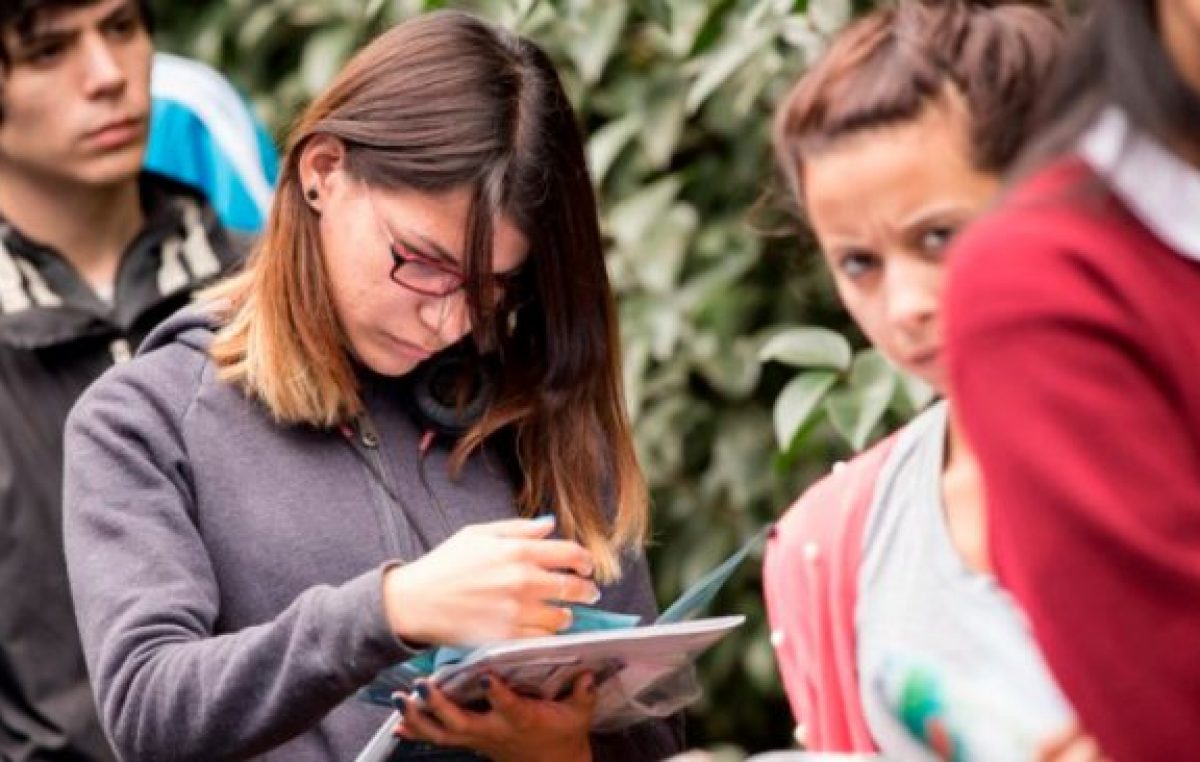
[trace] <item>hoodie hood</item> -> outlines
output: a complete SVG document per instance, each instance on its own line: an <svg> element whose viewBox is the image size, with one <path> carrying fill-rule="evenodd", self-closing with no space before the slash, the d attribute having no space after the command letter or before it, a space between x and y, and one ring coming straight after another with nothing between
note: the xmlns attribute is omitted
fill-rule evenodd
<svg viewBox="0 0 1200 762"><path fill-rule="evenodd" d="M140 356L174 343L182 344L198 351L206 353L216 332L220 325L212 310L212 306L198 303L181 308L149 333L138 349L137 355Z"/></svg>

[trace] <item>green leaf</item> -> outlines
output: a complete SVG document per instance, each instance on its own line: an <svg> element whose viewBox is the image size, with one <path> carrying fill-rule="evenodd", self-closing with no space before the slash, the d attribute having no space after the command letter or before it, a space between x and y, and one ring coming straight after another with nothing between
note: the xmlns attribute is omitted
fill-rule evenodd
<svg viewBox="0 0 1200 762"><path fill-rule="evenodd" d="M164 49L172 50L197 58L216 66L220 66L224 34L240 20L232 17L236 15L228 6L213 5L187 21L187 34L175 39L173 35L161 35L161 37L172 37L171 41L175 45L165 44Z"/></svg>
<svg viewBox="0 0 1200 762"><path fill-rule="evenodd" d="M536 39L544 38L548 32L559 20L559 14L553 3L542 0L533 0L531 7L526 14L520 16L514 27L515 31L521 35ZM449 0L438 0L449 6Z"/></svg>
<svg viewBox="0 0 1200 762"><path fill-rule="evenodd" d="M831 422L835 428L851 445L855 450L861 450L884 415L896 389L897 374L876 350L864 350L855 357L846 388L831 393L826 397L825 406Z"/></svg>
<svg viewBox="0 0 1200 762"><path fill-rule="evenodd" d="M742 30L758 27L763 25L766 21L769 14L776 11L785 4L790 4L788 0L757 0L757 2L751 6L738 26Z"/></svg>
<svg viewBox="0 0 1200 762"><path fill-rule="evenodd" d="M305 48L301 64L301 76L304 87L308 93L315 94L322 90L335 75L353 47L357 36L355 30L347 25L338 25L325 30L315 35Z"/></svg>
<svg viewBox="0 0 1200 762"><path fill-rule="evenodd" d="M776 399L774 407L774 426L777 442L780 448L785 450L789 448L796 434L811 417L827 393L835 384L838 377L836 373L825 371L811 371L799 375L792 379Z"/></svg>
<svg viewBox="0 0 1200 762"><path fill-rule="evenodd" d="M901 388L913 412L918 412L922 410L933 400L937 393L933 387L913 375L905 373L899 373L898 378Z"/></svg>
<svg viewBox="0 0 1200 762"><path fill-rule="evenodd" d="M785 330L775 335L764 344L759 354L760 358L765 361L773 360L796 367L820 367L846 371L851 365L852 351L848 342L843 336L832 330L818 327L802 327Z"/></svg>
<svg viewBox="0 0 1200 762"><path fill-rule="evenodd" d="M712 338L711 345L698 360L697 368L710 383L724 395L732 399L743 399L752 392L760 376L761 364L757 357L756 342L746 338L736 338L732 342L721 341L719 337L708 334ZM693 349L701 342L693 341Z"/></svg>
<svg viewBox="0 0 1200 762"><path fill-rule="evenodd" d="M613 207L608 217L608 229L620 246L633 248L646 235L652 225L664 215L673 204L683 184L678 177L670 176L639 190Z"/></svg>
<svg viewBox="0 0 1200 762"><path fill-rule="evenodd" d="M755 252L731 252L729 255L703 270L686 281L677 293L676 298L682 309L690 313L699 311L715 299L734 290L738 290L737 285L756 262Z"/></svg>
<svg viewBox="0 0 1200 762"><path fill-rule="evenodd" d="M522 19L529 15L537 4L539 0L510 0L514 8L514 12L518 20Z"/></svg>
<svg viewBox="0 0 1200 762"><path fill-rule="evenodd" d="M690 586L702 577L727 557L734 547L734 539L724 533L706 532L699 539L698 543L693 546L683 565L683 578L685 586Z"/></svg>
<svg viewBox="0 0 1200 762"><path fill-rule="evenodd" d="M345 9L340 3L314 0L309 0L305 2L280 3L280 7L286 11L288 21L295 26L316 28L321 26L327 27L346 22Z"/></svg>
<svg viewBox="0 0 1200 762"><path fill-rule="evenodd" d="M641 128L643 123L643 115L637 112L632 112L617 120L609 122L593 133L587 145L588 164L595 184L599 186L603 181L612 165Z"/></svg>
<svg viewBox="0 0 1200 762"><path fill-rule="evenodd" d="M755 111L765 91L777 77L783 66L784 58L774 49L765 49L748 61L731 82L732 104L733 111L744 118Z"/></svg>
<svg viewBox="0 0 1200 762"><path fill-rule="evenodd" d="M657 295L641 293L625 298L622 305L622 315L629 331L635 332L649 344L652 357L659 361L666 361L675 350L685 326L685 321L675 300Z"/></svg>
<svg viewBox="0 0 1200 762"><path fill-rule="evenodd" d="M658 24L665 29L670 29L672 21L671 9L666 0L638 0L636 4L641 12L649 19Z"/></svg>
<svg viewBox="0 0 1200 762"><path fill-rule="evenodd" d="M672 291L677 284L689 243L698 225L698 217L692 206L678 202L666 213L653 222L631 254L639 282L649 291L664 294Z"/></svg>
<svg viewBox="0 0 1200 762"><path fill-rule="evenodd" d="M623 364L622 368L623 382L627 410L631 419L636 419L641 409L643 398L643 379L649 364L650 354L648 342L641 335L625 341L623 345Z"/></svg>
<svg viewBox="0 0 1200 762"><path fill-rule="evenodd" d="M756 500L764 497L766 485L760 477L764 463L768 462L774 448L770 430L770 417L756 407L741 407L732 409L727 406L714 423L716 427L713 437L710 463L703 476L704 492L713 500L725 500L731 512L743 512Z"/></svg>
<svg viewBox="0 0 1200 762"><path fill-rule="evenodd" d="M627 4L620 2L595 3L587 7L580 21L580 29L568 45L567 50L585 83L594 84L599 80L618 42L626 20Z"/></svg>
<svg viewBox="0 0 1200 762"><path fill-rule="evenodd" d="M264 39L279 22L280 9L269 4L263 4L255 9L238 27L237 38L237 45L240 50L249 51L259 48L262 44Z"/></svg>
<svg viewBox="0 0 1200 762"><path fill-rule="evenodd" d="M747 677L757 686L761 689L775 684L778 678L777 658L769 637L759 637L750 641L744 653L743 666Z"/></svg>
<svg viewBox="0 0 1200 762"><path fill-rule="evenodd" d="M752 56L774 37L776 30L773 26L764 26L744 34L734 35L721 47L703 59L703 67L688 92L686 103L688 113L694 114L715 91L722 85Z"/></svg>
<svg viewBox="0 0 1200 762"><path fill-rule="evenodd" d="M706 27L706 22L711 11L710 5L694 0L667 0L670 14L670 26L650 28L648 36L659 51L673 58L683 58L697 46L698 38Z"/></svg>
<svg viewBox="0 0 1200 762"><path fill-rule="evenodd" d="M809 0L808 14L815 28L825 35L831 35L840 29L849 21L852 11L852 5L851 0Z"/></svg>
<svg viewBox="0 0 1200 762"><path fill-rule="evenodd" d="M687 118L686 104L682 88L676 87L669 92L661 94L651 105L645 116L641 129L641 143L653 168L658 169L666 167L674 154Z"/></svg>
<svg viewBox="0 0 1200 762"><path fill-rule="evenodd" d="M363 16L364 20L375 20L379 18L383 11L387 0L368 0L363 9Z"/></svg>

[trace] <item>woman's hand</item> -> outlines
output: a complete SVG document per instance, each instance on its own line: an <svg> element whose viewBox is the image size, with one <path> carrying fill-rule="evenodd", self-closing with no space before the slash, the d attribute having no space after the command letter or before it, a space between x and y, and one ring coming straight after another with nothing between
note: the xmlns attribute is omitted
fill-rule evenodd
<svg viewBox="0 0 1200 762"><path fill-rule="evenodd" d="M574 762L590 762L591 754L588 733L596 700L593 674L586 673L576 678L569 696L560 701L522 698L495 676L487 677L487 695L491 708L485 712L470 711L457 706L438 690L427 684L420 685L417 692L398 702L404 718L394 731L397 736L441 745L472 748L497 762L558 762L565 759Z"/></svg>
<svg viewBox="0 0 1200 762"><path fill-rule="evenodd" d="M1105 762L1105 758L1099 747L1091 737L1086 735L1078 724L1073 724L1050 739L1039 749L1038 762Z"/></svg>
<svg viewBox="0 0 1200 762"><path fill-rule="evenodd" d="M571 612L560 603L596 603L601 593L590 579L594 568L590 552L574 542L544 538L554 529L554 521L518 519L467 526L417 561L386 570L383 586L385 612L393 633L406 641L431 644L468 645L490 640L552 635L571 625Z"/></svg>

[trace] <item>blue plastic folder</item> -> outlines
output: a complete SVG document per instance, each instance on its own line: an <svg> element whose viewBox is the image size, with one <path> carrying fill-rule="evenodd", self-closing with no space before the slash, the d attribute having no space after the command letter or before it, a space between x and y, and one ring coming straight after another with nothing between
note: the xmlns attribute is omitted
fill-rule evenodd
<svg viewBox="0 0 1200 762"><path fill-rule="evenodd" d="M714 623L709 633L703 627L691 628L681 624L695 618L706 609L738 567L761 542L769 530L768 526L749 539L734 553L690 587L658 617L651 628L639 627L640 617L578 605L570 606L573 614L572 626L565 632L553 637L516 642L551 646L557 642L566 647L578 646L583 653L596 644L584 641L603 640L578 637L588 633L628 631L628 637L622 632L618 638L631 643L641 640L640 635L660 632L682 638L685 653L697 653L743 621L741 617L704 621ZM451 685L462 686L464 679L470 679L470 666L481 657L504 649L504 644L490 644L476 648L441 647L429 650L412 659L382 671L373 682L358 692L360 700L387 707L392 707L391 695L397 691L411 692L417 680L435 676L451 675ZM360 754L356 762L375 762L385 759L396 743L391 731L402 717L395 711ZM614 664L611 671L619 671L624 665ZM597 676L598 684L604 676Z"/></svg>
<svg viewBox="0 0 1200 762"><path fill-rule="evenodd" d="M428 650L410 660L386 669L377 675L373 682L359 691L358 696L361 700L383 706L392 706L391 697L395 691L411 692L417 680L431 675L442 667L460 662L472 654L475 649L444 646ZM569 607L573 615L572 626L563 633L590 632L626 628L636 626L640 620L638 616L605 611L583 606L574 605Z"/></svg>

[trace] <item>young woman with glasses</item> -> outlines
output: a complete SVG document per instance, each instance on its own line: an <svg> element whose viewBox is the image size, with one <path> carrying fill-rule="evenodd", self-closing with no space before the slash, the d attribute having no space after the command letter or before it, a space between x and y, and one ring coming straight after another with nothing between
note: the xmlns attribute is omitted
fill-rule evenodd
<svg viewBox="0 0 1200 762"><path fill-rule="evenodd" d="M86 654L105 729L124 758L351 760L389 714L350 697L381 670L431 646L553 634L570 625L572 603L652 617L655 608L642 549L647 523L646 496L623 407L615 311L604 265L595 202L575 117L548 58L531 43L465 15L445 12L403 23L360 52L307 111L292 134L265 237L244 271L211 292L199 308L174 317L146 342L141 354L97 383L74 411L67 436L66 547ZM525 699L493 679L488 712L455 707L431 688L408 698L396 759L647 760L669 756L679 745L671 724L655 720L614 736L588 735L595 694L588 674L560 702ZM443 413L468 413L457 430L417 413L433 394L418 379L450 353L458 358L441 394Z"/></svg>

